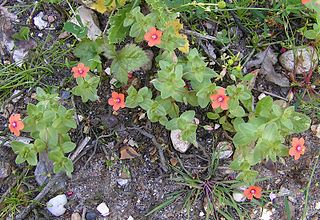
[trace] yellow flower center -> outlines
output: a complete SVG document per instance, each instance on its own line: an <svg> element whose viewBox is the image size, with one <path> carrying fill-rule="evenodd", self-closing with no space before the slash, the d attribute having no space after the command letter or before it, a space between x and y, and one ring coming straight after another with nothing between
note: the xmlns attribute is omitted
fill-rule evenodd
<svg viewBox="0 0 320 220"><path fill-rule="evenodd" d="M121 102L120 98L116 98L115 100L114 98L114 102L119 103Z"/></svg>

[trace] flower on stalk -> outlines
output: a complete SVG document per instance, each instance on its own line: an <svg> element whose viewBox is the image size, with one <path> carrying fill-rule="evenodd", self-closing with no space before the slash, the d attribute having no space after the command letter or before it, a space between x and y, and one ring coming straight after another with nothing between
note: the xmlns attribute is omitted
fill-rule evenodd
<svg viewBox="0 0 320 220"><path fill-rule="evenodd" d="M247 199L252 200L253 198L254 197L258 199L262 197L261 196L262 188L258 186L252 186L248 187L248 188L244 190L244 195Z"/></svg>
<svg viewBox="0 0 320 220"><path fill-rule="evenodd" d="M294 157L294 160L298 160L302 154L303 155L305 152L305 148L304 144L305 142L304 138L299 138L301 139L295 138L293 138L292 141L291 145L293 146L289 149L289 155Z"/></svg>
<svg viewBox="0 0 320 220"><path fill-rule="evenodd" d="M216 108L221 107L221 109L226 110L228 109L228 104L229 98L225 93L225 89L223 88L218 88L220 89L216 90L216 94L211 95L210 98L212 102L212 104L211 104L213 109L218 109Z"/></svg>
<svg viewBox="0 0 320 220"><path fill-rule="evenodd" d="M20 129L21 131L24 127L23 121L22 123L20 116L21 118L20 114L12 114L9 119L9 128L10 132L11 132L16 136L20 136Z"/></svg>
<svg viewBox="0 0 320 220"><path fill-rule="evenodd" d="M108 104L112 106L113 106L113 110L117 111L118 110L121 108L125 108L124 95L125 94L114 92L112 92L112 96L108 99Z"/></svg>
<svg viewBox="0 0 320 220"><path fill-rule="evenodd" d="M157 45L161 43L162 31L158 30L154 27L151 27L148 32L144 35L144 38L147 42L148 40L148 45L151 47Z"/></svg>
<svg viewBox="0 0 320 220"><path fill-rule="evenodd" d="M90 68L86 66L82 63L79 63L78 65L72 68L72 70L74 78L82 77L85 78L90 69Z"/></svg>

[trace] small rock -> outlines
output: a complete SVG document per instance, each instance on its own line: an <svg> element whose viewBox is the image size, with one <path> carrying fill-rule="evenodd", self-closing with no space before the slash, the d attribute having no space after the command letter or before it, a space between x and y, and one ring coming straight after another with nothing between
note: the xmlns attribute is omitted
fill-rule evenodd
<svg viewBox="0 0 320 220"><path fill-rule="evenodd" d="M233 145L231 143L224 141L223 142L219 142L216 148L217 152L219 155L219 159L226 159L230 158L233 153Z"/></svg>
<svg viewBox="0 0 320 220"><path fill-rule="evenodd" d="M18 95L20 92L21 95L18 96L12 99L13 104L14 103L18 102L21 98L22 96L21 90L14 90L14 91L11 97Z"/></svg>
<svg viewBox="0 0 320 220"><path fill-rule="evenodd" d="M47 19L49 23L53 23L55 21L55 17L51 15L50 14L47 18Z"/></svg>
<svg viewBox="0 0 320 220"><path fill-rule="evenodd" d="M277 195L279 197L285 196L289 196L291 193L291 191L290 190L286 188L281 186L281 187Z"/></svg>
<svg viewBox="0 0 320 220"><path fill-rule="evenodd" d="M320 210L320 202L317 202L315 205L315 209L318 210Z"/></svg>
<svg viewBox="0 0 320 220"><path fill-rule="evenodd" d="M292 50L290 50L284 53L279 57L279 61L284 68L288 71L293 72L300 74L308 72L315 69L318 65L318 58L317 53L314 47L308 46L310 47L300 47L296 49Z"/></svg>
<svg viewBox="0 0 320 220"><path fill-rule="evenodd" d="M247 199L246 198L243 194L244 193L238 192L233 192L233 196L232 194L234 200L237 202L243 202Z"/></svg>
<svg viewBox="0 0 320 220"><path fill-rule="evenodd" d="M90 211L86 213L85 218L87 220L95 220L96 218L96 213L91 211Z"/></svg>
<svg viewBox="0 0 320 220"><path fill-rule="evenodd" d="M127 220L134 220L134 218L130 215Z"/></svg>
<svg viewBox="0 0 320 220"><path fill-rule="evenodd" d="M0 161L0 179L4 179L8 177L11 173L11 168L10 164L6 162Z"/></svg>
<svg viewBox="0 0 320 220"><path fill-rule="evenodd" d="M316 125L312 125L311 127L311 131L316 135L316 137L320 138L320 124Z"/></svg>
<svg viewBox="0 0 320 220"><path fill-rule="evenodd" d="M61 32L63 33L59 34L58 39L64 39L68 37L69 35L69 33L65 31L66 32Z"/></svg>
<svg viewBox="0 0 320 220"><path fill-rule="evenodd" d="M41 11L38 15L33 18L34 25L40 30L42 30L46 28L48 24L48 22L44 20L43 21L44 13L42 12Z"/></svg>
<svg viewBox="0 0 320 220"><path fill-rule="evenodd" d="M36 35L40 38L42 38L44 34L43 33L39 33Z"/></svg>
<svg viewBox="0 0 320 220"><path fill-rule="evenodd" d="M265 93L261 93L258 97L258 100L260 100L264 98L265 96L266 98L266 94Z"/></svg>
<svg viewBox="0 0 320 220"><path fill-rule="evenodd" d="M87 35L90 40L96 40L100 35L101 37L102 32L100 29L98 23L99 25L97 14L96 16L95 12L89 9L84 6L80 6L78 9L79 15L82 22L88 29ZM70 22L79 25L78 21L77 21L76 17L73 17Z"/></svg>
<svg viewBox="0 0 320 220"><path fill-rule="evenodd" d="M108 67L104 70L107 75L111 75L111 71L110 67Z"/></svg>
<svg viewBox="0 0 320 220"><path fill-rule="evenodd" d="M108 206L103 202L103 204L102 202L99 206L98 204L97 210L101 213L102 217L103 215L104 217L109 215L110 213Z"/></svg>
<svg viewBox="0 0 320 220"><path fill-rule="evenodd" d="M71 220L81 220L82 219L80 214L78 213L73 213L71 216Z"/></svg>
<svg viewBox="0 0 320 220"><path fill-rule="evenodd" d="M271 192L269 195L270 200L272 203L275 198L276 200L277 195Z"/></svg>
<svg viewBox="0 0 320 220"><path fill-rule="evenodd" d="M129 180L130 179L123 179L119 178L121 179L116 179L116 181L120 186L124 186L124 185L128 184Z"/></svg>
<svg viewBox="0 0 320 220"><path fill-rule="evenodd" d="M47 202L47 208L49 212L55 216L60 216L64 214L66 210L64 207L64 206L67 202L67 198L66 195L62 194L63 195L59 195L51 199Z"/></svg>
<svg viewBox="0 0 320 220"><path fill-rule="evenodd" d="M201 211L199 214L199 217L203 217L205 214L205 213Z"/></svg>
<svg viewBox="0 0 320 220"><path fill-rule="evenodd" d="M271 210L266 208L263 208L262 213L260 219L261 220L269 220L273 219L270 217L272 216L274 211L276 210L272 209Z"/></svg>
<svg viewBox="0 0 320 220"><path fill-rule="evenodd" d="M216 130L220 128L222 126L219 124L215 124L214 126L214 130Z"/></svg>
<svg viewBox="0 0 320 220"><path fill-rule="evenodd" d="M190 143L181 139L181 130L172 130L170 135L171 139L174 149L182 153L184 153L188 150L191 145Z"/></svg>

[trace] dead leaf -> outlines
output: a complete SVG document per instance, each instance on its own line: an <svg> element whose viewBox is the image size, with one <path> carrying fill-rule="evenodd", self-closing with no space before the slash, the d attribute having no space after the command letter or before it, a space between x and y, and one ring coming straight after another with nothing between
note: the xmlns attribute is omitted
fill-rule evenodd
<svg viewBox="0 0 320 220"><path fill-rule="evenodd" d="M179 161L175 158L171 158L170 161L170 162L172 166L176 166L178 162Z"/></svg>
<svg viewBox="0 0 320 220"><path fill-rule="evenodd" d="M258 68L260 67L260 73L265 76L265 79L279 86L283 87L287 87L291 86L289 80L283 75L275 72L274 66L277 62L278 61L277 56L270 47L266 49L266 50L255 55L254 59L248 62L246 66L246 70L249 70L253 68L253 67Z"/></svg>
<svg viewBox="0 0 320 220"><path fill-rule="evenodd" d="M120 159L123 160L128 159L132 159L137 157L141 155L140 154L136 152L133 148L129 146L124 146L126 147L122 147L120 150Z"/></svg>

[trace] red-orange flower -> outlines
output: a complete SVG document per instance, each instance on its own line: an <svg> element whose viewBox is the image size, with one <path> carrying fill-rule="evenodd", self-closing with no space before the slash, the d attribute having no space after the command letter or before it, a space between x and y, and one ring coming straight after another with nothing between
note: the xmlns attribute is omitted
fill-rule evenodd
<svg viewBox="0 0 320 220"><path fill-rule="evenodd" d="M125 94L114 92L112 92L112 97L108 99L108 104L112 106L113 106L113 110L117 111L118 110L121 108L125 108L124 95Z"/></svg>
<svg viewBox="0 0 320 220"><path fill-rule="evenodd" d="M12 114L9 119L9 128L10 132L14 133L15 136L20 136L20 129L21 131L24 127L23 121L22 123L20 116L21 118L20 114Z"/></svg>
<svg viewBox="0 0 320 220"><path fill-rule="evenodd" d="M295 138L293 138L291 143L292 147L290 148L289 153L290 156L294 156L294 159L297 160L301 157L300 156L304 154L305 152L305 148L304 144L305 142L304 138L299 138L301 139Z"/></svg>
<svg viewBox="0 0 320 220"><path fill-rule="evenodd" d="M310 0L301 0L302 5L303 4L306 4L312 1Z"/></svg>
<svg viewBox="0 0 320 220"><path fill-rule="evenodd" d="M216 94L211 95L210 98L212 102L212 108L215 109L219 107L221 107L221 109L226 110L228 109L228 104L229 98L225 93L225 89L223 88L219 88L216 92Z"/></svg>
<svg viewBox="0 0 320 220"><path fill-rule="evenodd" d="M247 199L252 200L253 198L254 197L258 199L262 197L261 196L262 188L258 186L252 186L248 187L245 191L244 189L244 195Z"/></svg>
<svg viewBox="0 0 320 220"><path fill-rule="evenodd" d="M82 63L79 63L78 65L72 68L72 70L74 78L82 77L85 78L90 69L90 68L86 66Z"/></svg>
<svg viewBox="0 0 320 220"><path fill-rule="evenodd" d="M151 27L148 32L144 35L144 38L147 42L148 40L148 45L151 47L155 45L157 45L161 43L162 31L158 30L154 27Z"/></svg>

